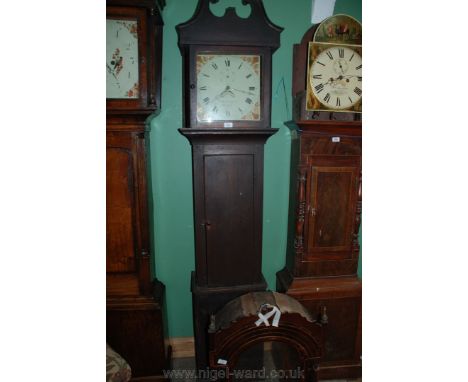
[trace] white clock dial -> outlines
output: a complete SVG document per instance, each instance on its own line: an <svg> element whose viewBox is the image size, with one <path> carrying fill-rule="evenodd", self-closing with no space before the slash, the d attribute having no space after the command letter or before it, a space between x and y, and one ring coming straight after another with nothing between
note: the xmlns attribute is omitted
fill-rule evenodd
<svg viewBox="0 0 468 382"><path fill-rule="evenodd" d="M260 120L261 107L260 102L261 87L260 74L260 55L230 55L199 54L196 61L197 79L197 120L201 122L224 121L256 121Z"/></svg>
<svg viewBox="0 0 468 382"><path fill-rule="evenodd" d="M139 97L138 40L137 27L137 21L133 20L128 20L106 19L106 97L116 99L133 99Z"/></svg>
<svg viewBox="0 0 468 382"><path fill-rule="evenodd" d="M309 79L312 91L316 98L325 106L329 108L338 110L352 108L362 97L362 58L358 52L345 46L334 46L322 51L314 60L311 67Z"/></svg>

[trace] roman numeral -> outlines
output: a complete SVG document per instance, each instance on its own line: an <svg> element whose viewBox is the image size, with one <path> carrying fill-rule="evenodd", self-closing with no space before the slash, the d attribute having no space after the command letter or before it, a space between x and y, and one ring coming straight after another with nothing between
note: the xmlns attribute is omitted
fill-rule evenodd
<svg viewBox="0 0 468 382"><path fill-rule="evenodd" d="M319 61L317 61L317 63L323 66L325 66L325 64L324 64Z"/></svg>
<svg viewBox="0 0 468 382"><path fill-rule="evenodd" d="M341 106L340 98L338 97L337 96L336 102L336 106Z"/></svg>
<svg viewBox="0 0 468 382"><path fill-rule="evenodd" d="M358 66L354 69L358 70L362 68L362 64Z"/></svg>
<svg viewBox="0 0 468 382"><path fill-rule="evenodd" d="M348 96L348 98L351 104L352 102L353 104L353 99L352 101L351 97Z"/></svg>
<svg viewBox="0 0 468 382"><path fill-rule="evenodd" d="M210 76L204 73L201 74L206 77L210 77Z"/></svg>
<svg viewBox="0 0 468 382"><path fill-rule="evenodd" d="M253 74L248 74L246 77L247 79L251 77L252 75Z"/></svg>
<svg viewBox="0 0 468 382"><path fill-rule="evenodd" d="M248 98L246 98L245 102L249 104L252 104L253 100L252 102L252 99Z"/></svg>
<svg viewBox="0 0 468 382"><path fill-rule="evenodd" d="M237 109L242 113L243 113L243 110L240 108Z"/></svg>
<svg viewBox="0 0 468 382"><path fill-rule="evenodd" d="M344 50L343 48L339 48L339 56L340 58L344 58Z"/></svg>
<svg viewBox="0 0 468 382"><path fill-rule="evenodd" d="M206 104L209 103L209 99L210 101L209 97L204 98L203 100Z"/></svg>
<svg viewBox="0 0 468 382"><path fill-rule="evenodd" d="M322 74L318 74L320 75L313 75L313 78L316 79L322 79Z"/></svg>
<svg viewBox="0 0 468 382"><path fill-rule="evenodd" d="M317 93L319 93L323 90L324 86L322 83L320 84L316 86L315 87L315 91L316 89Z"/></svg>
<svg viewBox="0 0 468 382"><path fill-rule="evenodd" d="M355 54L353 53L349 60L349 61L353 61L352 60Z"/></svg>
<svg viewBox="0 0 468 382"><path fill-rule="evenodd" d="M362 92L362 90L360 88L356 87L355 86L354 92L359 96L361 96Z"/></svg>
<svg viewBox="0 0 468 382"><path fill-rule="evenodd" d="M214 106L212 110L215 114L216 113L218 112L218 107L216 106Z"/></svg>
<svg viewBox="0 0 468 382"><path fill-rule="evenodd" d="M216 63L212 63L212 66L215 70L219 68L218 67Z"/></svg>
<svg viewBox="0 0 468 382"><path fill-rule="evenodd" d="M356 77L359 79L357 80L361 82L362 81L362 77L360 76Z"/></svg>
<svg viewBox="0 0 468 382"><path fill-rule="evenodd" d="M242 61L238 68L239 69L242 67L243 63Z"/></svg>
<svg viewBox="0 0 468 382"><path fill-rule="evenodd" d="M203 86L198 89L200 90L207 90L207 86Z"/></svg>
<svg viewBox="0 0 468 382"><path fill-rule="evenodd" d="M249 87L250 92L251 91L255 91L255 87L254 86L250 86L252 87Z"/></svg>
<svg viewBox="0 0 468 382"><path fill-rule="evenodd" d="M333 58L333 56L331 52L329 51L326 52L326 53L330 60L334 59Z"/></svg>
<svg viewBox="0 0 468 382"><path fill-rule="evenodd" d="M230 60L228 59L225 60L225 65L228 67L230 67Z"/></svg>
<svg viewBox="0 0 468 382"><path fill-rule="evenodd" d="M225 114L228 118L231 114L230 113L230 112L231 111L226 111Z"/></svg>
<svg viewBox="0 0 468 382"><path fill-rule="evenodd" d="M328 103L330 99L330 93L327 93L324 98L324 101Z"/></svg>

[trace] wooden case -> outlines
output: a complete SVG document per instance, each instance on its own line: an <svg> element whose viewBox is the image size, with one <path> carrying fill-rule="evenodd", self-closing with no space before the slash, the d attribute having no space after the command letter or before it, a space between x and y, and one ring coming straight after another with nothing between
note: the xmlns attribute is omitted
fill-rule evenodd
<svg viewBox="0 0 468 382"><path fill-rule="evenodd" d="M326 308L329 324L324 332L325 350L319 365L319 379L350 378L361 376L361 282L357 277L359 250L358 236L361 211L361 123L357 121L318 121L300 121L287 123L293 134L291 165L291 196L290 209L297 212L291 216L286 266L283 270L277 273L277 290L286 293L301 302L316 317Z"/></svg>
<svg viewBox="0 0 468 382"><path fill-rule="evenodd" d="M251 12L249 18L240 18L233 7L228 7L222 17L215 16L210 10L210 3L215 3L219 0L199 0L197 8L191 19L177 26L178 42L183 62L183 128L179 130L192 144L194 199L194 218L196 269L192 277L192 289L197 369L205 369L208 365L207 324L210 316L232 299L247 292L264 290L266 286L261 270L263 186L263 154L265 141L278 130L270 128L271 114L271 56L280 44L280 34L282 29L271 22L266 14L262 0L243 0L241 4L250 6ZM196 106L196 55L201 52L232 54L252 54L261 56L260 94L261 114L259 120L245 120L198 122Z"/></svg>
<svg viewBox="0 0 468 382"><path fill-rule="evenodd" d="M167 356L164 341L165 317L163 311L164 285L155 279L153 274L150 253L148 201L148 184L146 160L148 140L144 119L140 118L112 118L108 116L107 127L107 240L106 270L107 288L107 340L112 347L127 360L132 369L132 375L136 377L144 376L161 375L163 370L167 365Z"/></svg>
<svg viewBox="0 0 468 382"><path fill-rule="evenodd" d="M149 212L149 178L147 172L147 160L149 141L146 121L150 114L160 110L162 32L162 21L160 9L164 4L164 0L107 0L107 17L111 19L133 20L137 21L138 50L139 94L137 98L108 98L106 104L107 123L106 128L106 176L107 180L106 221L107 240L106 263L106 304L107 310L106 325L106 340L130 365L133 377L161 376L170 355L166 353L164 341L165 316L163 310L164 285L154 277L150 243Z"/></svg>

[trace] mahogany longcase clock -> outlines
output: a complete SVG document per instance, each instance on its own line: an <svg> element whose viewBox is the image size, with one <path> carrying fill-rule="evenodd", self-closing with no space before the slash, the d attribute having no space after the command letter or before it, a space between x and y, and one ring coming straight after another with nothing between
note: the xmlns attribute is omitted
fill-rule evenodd
<svg viewBox="0 0 468 382"><path fill-rule="evenodd" d="M148 208L149 200L147 169L148 128L145 120L160 108L162 29L161 7L164 3L147 0L107 0L106 35L106 176L107 180L106 207L107 252L106 257L107 342L128 361L135 377L161 375L166 365L166 354L164 345L163 314L162 310L164 286L154 277L150 247L149 216Z"/></svg>
<svg viewBox="0 0 468 382"><path fill-rule="evenodd" d="M304 35L300 44L294 46L293 96L295 103L294 120L286 123L287 127L292 130L290 207L296 214L290 224L286 262L286 267L277 274L277 289L297 299L316 317L326 310L328 317L328 324L324 331L324 352L317 369L319 379L340 379L353 378L361 376L361 282L357 275L359 252L358 236L361 216L361 71L362 67L360 59L361 27L355 19L345 15L335 15L311 27Z"/></svg>
<svg viewBox="0 0 468 382"><path fill-rule="evenodd" d="M219 0L200 0L192 18L185 23L178 25L179 46L183 60L184 128L179 130L192 144L193 170L195 245L195 271L192 275L192 287L197 368L203 369L208 365L207 336L209 317L232 299L248 292L265 290L266 284L261 271L263 180L263 151L266 140L278 130L270 128L271 96L271 62L273 52L279 47L281 28L273 24L268 18L261 0L243 0L242 5L251 7L249 18L239 18L234 8L227 8L223 17L216 17L210 10L210 4Z"/></svg>

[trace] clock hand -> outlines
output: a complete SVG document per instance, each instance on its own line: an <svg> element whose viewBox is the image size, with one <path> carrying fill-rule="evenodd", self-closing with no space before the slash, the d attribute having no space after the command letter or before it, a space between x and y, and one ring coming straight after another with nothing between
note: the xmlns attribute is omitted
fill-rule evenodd
<svg viewBox="0 0 468 382"><path fill-rule="evenodd" d="M341 69L342 73L343 75L344 73L344 71L342 67L341 62L338 61L340 69Z"/></svg>
<svg viewBox="0 0 468 382"><path fill-rule="evenodd" d="M235 95L232 91L230 87L231 86L226 86L225 90L219 94L219 97L223 97L225 94L230 93L231 95L231 96L235 97Z"/></svg>
<svg viewBox="0 0 468 382"><path fill-rule="evenodd" d="M233 90L244 93L250 95L255 95L254 93L247 91L236 89L234 88L230 88Z"/></svg>
<svg viewBox="0 0 468 382"><path fill-rule="evenodd" d="M356 75L345 75L345 77L358 77L358 78L362 76Z"/></svg>

